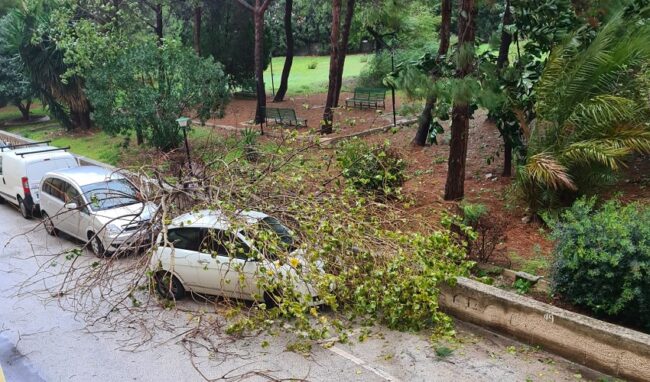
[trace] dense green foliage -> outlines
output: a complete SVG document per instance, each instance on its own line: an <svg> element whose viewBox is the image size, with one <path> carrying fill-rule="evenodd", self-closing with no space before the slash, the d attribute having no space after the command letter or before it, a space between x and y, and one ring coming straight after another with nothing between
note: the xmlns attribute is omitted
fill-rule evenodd
<svg viewBox="0 0 650 382"><path fill-rule="evenodd" d="M537 120L530 132L527 161L518 171L518 186L534 211L570 199L575 192L584 192L591 186L604 183L611 179L611 174L622 166L624 160L633 152L650 152L650 127L647 122L650 115L650 103L647 96L650 56L650 26L647 22L650 7L637 14L638 23L633 23L620 12L616 13L593 35L586 29L578 30L571 40L553 51L536 88L537 100L535 107Z"/></svg>
<svg viewBox="0 0 650 382"><path fill-rule="evenodd" d="M0 53L0 107L10 104L21 106L24 100L30 101L34 94L31 84L27 78L23 75L19 61L14 57L9 57Z"/></svg>
<svg viewBox="0 0 650 382"><path fill-rule="evenodd" d="M342 144L337 151L337 160L342 169L342 174L355 189L365 192L369 192L388 197L398 196L405 179L406 162L401 157L399 153L391 149L387 143L380 145L369 145L364 140L354 139Z"/></svg>
<svg viewBox="0 0 650 382"><path fill-rule="evenodd" d="M128 134L133 130L143 135L155 146L163 150L170 150L180 146L183 132L175 120L182 115L192 113L205 120L214 112L221 112L227 97L227 81L221 67L212 60L197 57L190 49L182 47L179 43L173 40L165 40L163 45L159 47L154 40L148 40L123 50L120 55L91 71L87 83L88 93L94 108L94 117L106 131L115 134Z"/></svg>
<svg viewBox="0 0 650 382"><path fill-rule="evenodd" d="M555 260L553 267L553 286L555 291L572 303L589 308L596 313L620 318L650 330L650 248L650 207L633 203L625 205L617 201L608 201L598 210L595 205L596 199L581 198L571 208L563 212L559 221L552 223L553 232L552 236L557 242L554 252Z"/></svg>

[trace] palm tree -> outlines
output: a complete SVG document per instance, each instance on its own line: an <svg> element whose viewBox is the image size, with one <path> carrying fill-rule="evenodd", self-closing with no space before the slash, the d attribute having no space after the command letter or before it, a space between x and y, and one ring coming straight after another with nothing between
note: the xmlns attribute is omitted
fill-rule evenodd
<svg viewBox="0 0 650 382"><path fill-rule="evenodd" d="M15 9L9 15L0 32L1 36L9 50L18 55L31 82L52 113L68 128L82 127L87 128L91 127L90 114L91 108L83 88L83 79L76 75L63 78L69 67L64 61L64 52L57 48L56 44L48 33L51 11L47 2L36 2L24 3L23 9Z"/></svg>
<svg viewBox="0 0 650 382"><path fill-rule="evenodd" d="M600 182L624 165L624 160L633 152L650 153L650 129L647 123L650 116L650 103L646 94L637 90L646 88L650 72L650 24L632 22L620 12L605 23L590 42L584 29L579 31L566 43L552 53L536 89L538 100L536 105L537 121L530 133L528 155L525 165L518 169L518 185L534 211L551 205L566 196L574 196L576 192L585 191L586 187ZM650 8L646 8L639 15L648 15Z"/></svg>

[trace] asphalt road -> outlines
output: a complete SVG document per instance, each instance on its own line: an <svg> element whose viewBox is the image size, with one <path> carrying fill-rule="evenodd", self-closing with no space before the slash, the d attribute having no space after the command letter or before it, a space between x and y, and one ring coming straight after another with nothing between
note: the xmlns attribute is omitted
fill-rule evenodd
<svg viewBox="0 0 650 382"><path fill-rule="evenodd" d="M599 379L602 375L542 351L502 337L468 324L458 323L459 342L447 346L455 350L449 357L438 357L426 334L401 333L374 327L368 340L351 344L336 344L330 347L314 346L308 356L286 351L287 344L293 337L285 332L273 337L252 336L233 341L223 334L213 333L211 339L220 344L216 352L207 350L196 343L193 357L180 340L182 334L193 327L191 311L206 308L192 301L184 302L183 311L158 310L150 319L167 323L165 330L153 333L150 341L142 342L143 330L135 326L116 327L97 323L91 325L83 317L63 308L55 298L40 292L46 284L57 280L46 281L40 276L48 270L39 266L53 260L47 256L78 245L65 239L48 237L38 225L38 220L25 221L17 211L6 205L0 205L0 363L8 382L51 381L200 381L205 378L228 381L240 380L253 381L270 380L267 376L318 381L567 381ZM134 341L142 345L135 350L132 346ZM270 346L260 346L265 339Z"/></svg>

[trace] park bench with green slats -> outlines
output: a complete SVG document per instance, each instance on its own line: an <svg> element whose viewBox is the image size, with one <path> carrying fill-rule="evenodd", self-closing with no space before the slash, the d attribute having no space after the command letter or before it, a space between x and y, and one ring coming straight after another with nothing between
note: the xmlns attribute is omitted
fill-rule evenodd
<svg viewBox="0 0 650 382"><path fill-rule="evenodd" d="M346 99L346 106L356 107L361 109L366 108L380 108L385 109L385 103L386 89L378 88L355 88L354 94L353 98Z"/></svg>
<svg viewBox="0 0 650 382"><path fill-rule="evenodd" d="M307 126L307 119L298 119L294 109L286 108L265 108L265 119L268 124L269 119L274 121L274 122L279 124L299 127L300 126Z"/></svg>

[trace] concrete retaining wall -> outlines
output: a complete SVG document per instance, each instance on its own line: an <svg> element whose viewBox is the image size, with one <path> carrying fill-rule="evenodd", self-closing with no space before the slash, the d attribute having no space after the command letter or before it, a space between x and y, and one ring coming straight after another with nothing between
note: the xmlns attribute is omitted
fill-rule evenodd
<svg viewBox="0 0 650 382"><path fill-rule="evenodd" d="M541 302L468 279L461 277L455 287L444 287L440 299L441 307L447 312L461 320L471 322L517 338L531 345L540 345L546 350L553 352L575 362L620 378L641 381L650 381L650 335L638 332L555 307Z"/></svg>

